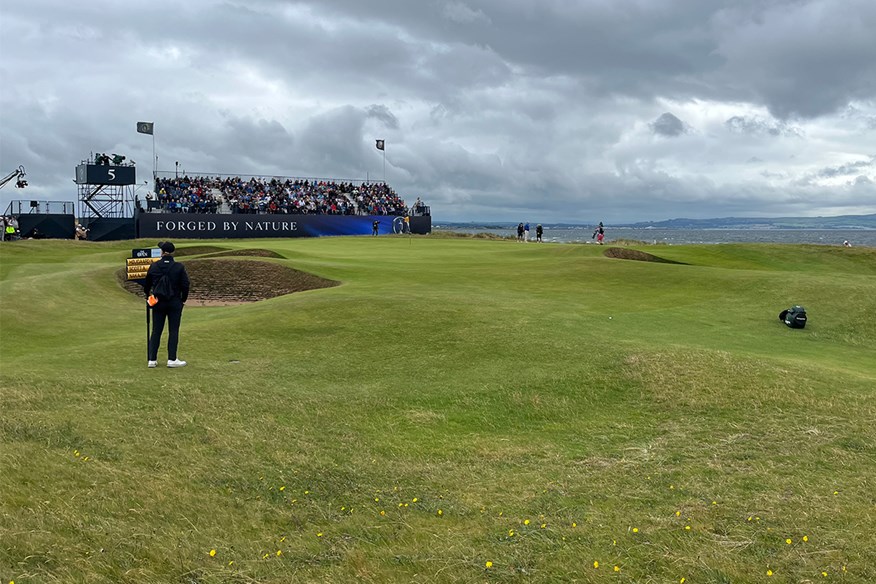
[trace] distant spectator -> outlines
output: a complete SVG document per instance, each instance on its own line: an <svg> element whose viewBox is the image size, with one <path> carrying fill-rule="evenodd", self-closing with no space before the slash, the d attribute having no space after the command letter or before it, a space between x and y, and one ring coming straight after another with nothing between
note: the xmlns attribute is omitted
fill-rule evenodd
<svg viewBox="0 0 876 584"><path fill-rule="evenodd" d="M519 223L517 227L517 241L519 242L523 241L523 237L524 229L523 223Z"/></svg>
<svg viewBox="0 0 876 584"><path fill-rule="evenodd" d="M537 224L536 229L536 241L539 242L543 242L543 227L541 224Z"/></svg>
<svg viewBox="0 0 876 584"><path fill-rule="evenodd" d="M529 238L530 226L528 222L526 222L524 226L524 236L523 238L524 242L528 242Z"/></svg>
<svg viewBox="0 0 876 584"><path fill-rule="evenodd" d="M595 238L598 245L603 245L604 235L604 227L601 221L593 233L593 238Z"/></svg>
<svg viewBox="0 0 876 584"><path fill-rule="evenodd" d="M374 220L372 224L372 236L378 236L379 232L379 220Z"/></svg>

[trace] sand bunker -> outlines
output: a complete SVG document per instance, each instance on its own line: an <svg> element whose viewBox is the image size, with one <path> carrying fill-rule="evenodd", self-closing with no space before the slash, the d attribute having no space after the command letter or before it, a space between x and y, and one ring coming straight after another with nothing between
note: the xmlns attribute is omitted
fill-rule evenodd
<svg viewBox="0 0 876 584"><path fill-rule="evenodd" d="M274 263L251 260L213 259L199 259L184 262L192 284L187 304L189 306L222 306L262 300L296 292L336 286L340 283ZM118 273L122 286L128 291L141 297L143 293L142 288L137 282L124 281L124 269ZM241 250L245 251L267 251L265 250Z"/></svg>

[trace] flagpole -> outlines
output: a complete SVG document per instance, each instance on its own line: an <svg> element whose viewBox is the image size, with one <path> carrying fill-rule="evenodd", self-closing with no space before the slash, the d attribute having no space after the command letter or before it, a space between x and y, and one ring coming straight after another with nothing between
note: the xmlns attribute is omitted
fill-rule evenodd
<svg viewBox="0 0 876 584"><path fill-rule="evenodd" d="M385 164L386 158L385 147L385 143L384 141L383 158L383 181L384 185L386 183L385 178Z"/></svg>

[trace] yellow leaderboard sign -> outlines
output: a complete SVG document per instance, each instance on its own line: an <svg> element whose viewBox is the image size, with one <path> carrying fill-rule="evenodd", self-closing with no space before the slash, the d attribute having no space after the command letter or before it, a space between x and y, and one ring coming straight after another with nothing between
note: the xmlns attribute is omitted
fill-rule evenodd
<svg viewBox="0 0 876 584"><path fill-rule="evenodd" d="M145 279L147 273L150 266L161 258L130 258L126 260L126 280L134 280Z"/></svg>

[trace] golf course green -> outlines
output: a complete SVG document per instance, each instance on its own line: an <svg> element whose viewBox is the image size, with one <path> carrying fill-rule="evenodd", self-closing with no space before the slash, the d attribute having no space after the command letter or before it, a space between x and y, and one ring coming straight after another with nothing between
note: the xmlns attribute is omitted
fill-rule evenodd
<svg viewBox="0 0 876 584"><path fill-rule="evenodd" d="M163 344L157 369L147 369L145 302L122 287L117 276L132 248L154 246L156 242L24 241L0 244L0 583L538 582L639 583L876 582L876 249L764 244L631 247L665 262L606 257L609 246L529 243L457 237L388 237L176 241L179 262L268 262L340 284L242 304L188 306L183 313L179 355L189 366L169 370ZM805 306L810 320L805 329L788 329L777 315L795 303ZM234 255L253 248L274 253Z"/></svg>

